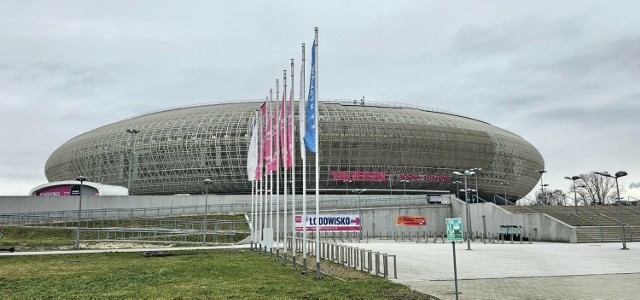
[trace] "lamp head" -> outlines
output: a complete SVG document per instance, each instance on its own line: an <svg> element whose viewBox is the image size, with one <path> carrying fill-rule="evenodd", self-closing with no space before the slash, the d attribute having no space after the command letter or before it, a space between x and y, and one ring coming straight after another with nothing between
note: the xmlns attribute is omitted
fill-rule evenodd
<svg viewBox="0 0 640 300"><path fill-rule="evenodd" d="M615 177L617 178L622 177L627 175L627 172L623 171L619 171L615 173Z"/></svg>
<svg viewBox="0 0 640 300"><path fill-rule="evenodd" d="M203 180L203 183L206 185L208 185L212 184L213 181L212 180L207 178L208 179Z"/></svg>
<svg viewBox="0 0 640 300"><path fill-rule="evenodd" d="M611 175L606 171L602 172L595 172L593 173L606 177L608 177L612 178L613 176Z"/></svg>
<svg viewBox="0 0 640 300"><path fill-rule="evenodd" d="M77 181L78 181L82 182L87 180L87 178L83 176L79 176L74 179Z"/></svg>
<svg viewBox="0 0 640 300"><path fill-rule="evenodd" d="M538 170L537 172L541 174L548 172L545 170Z"/></svg>

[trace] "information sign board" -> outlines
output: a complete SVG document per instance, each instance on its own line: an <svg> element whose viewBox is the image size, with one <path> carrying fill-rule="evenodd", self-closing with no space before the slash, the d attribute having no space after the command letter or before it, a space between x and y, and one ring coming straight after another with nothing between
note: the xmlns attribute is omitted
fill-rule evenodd
<svg viewBox="0 0 640 300"><path fill-rule="evenodd" d="M464 240L463 233L463 228L462 219L460 218L447 218L446 221L447 240L454 242L457 241L462 241Z"/></svg>

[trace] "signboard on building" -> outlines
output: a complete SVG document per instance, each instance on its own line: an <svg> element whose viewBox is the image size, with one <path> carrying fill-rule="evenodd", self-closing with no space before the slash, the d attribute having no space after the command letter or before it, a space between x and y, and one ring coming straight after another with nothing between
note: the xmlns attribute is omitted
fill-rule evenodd
<svg viewBox="0 0 640 300"><path fill-rule="evenodd" d="M426 216L396 216L396 226L426 226L427 224L427 220Z"/></svg>
<svg viewBox="0 0 640 300"><path fill-rule="evenodd" d="M296 215L294 219L295 232L301 232L306 228L306 232L314 232L316 229L316 224L320 227L320 231L325 232L338 232L359 231L361 228L360 215L320 215L316 217L316 215L307 215L307 219L303 223L302 215Z"/></svg>

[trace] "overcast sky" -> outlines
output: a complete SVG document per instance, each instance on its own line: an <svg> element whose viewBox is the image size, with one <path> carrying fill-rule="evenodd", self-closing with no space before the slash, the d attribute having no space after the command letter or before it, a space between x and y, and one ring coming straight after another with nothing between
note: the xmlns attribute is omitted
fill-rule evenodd
<svg viewBox="0 0 640 300"><path fill-rule="evenodd" d="M640 188L629 189L629 184L640 181L639 139L640 131L640 1L313 1L253 1L0 1L0 142L0 195L26 195L32 187L45 183L44 166L50 154L66 141L86 131L142 113L191 104L264 98L293 58L300 62L300 44L312 44L314 26L320 29L319 96L324 99L358 99L364 96L368 101L405 103L441 109L480 119L524 137L543 154L547 171L543 179L553 189L569 190L570 182L562 177L596 170L614 172L625 169L630 175L620 180L628 195L640 198Z"/></svg>

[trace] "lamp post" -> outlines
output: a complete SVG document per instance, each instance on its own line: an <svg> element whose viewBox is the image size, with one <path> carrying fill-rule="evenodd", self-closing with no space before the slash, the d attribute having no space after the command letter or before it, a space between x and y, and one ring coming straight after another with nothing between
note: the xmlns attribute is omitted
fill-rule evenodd
<svg viewBox="0 0 640 300"><path fill-rule="evenodd" d="M135 140L135 135L140 132L139 130L135 129L126 129L126 132L131 134L130 142L132 143L133 147L133 148L130 154L129 161L128 183L127 187L128 189L128 195L131 195L131 190L132 170L132 161L135 154L135 145L136 147Z"/></svg>
<svg viewBox="0 0 640 300"><path fill-rule="evenodd" d="M451 183L456 184L456 197L459 198L459 194L460 188L459 190L459 185L462 184L462 181L457 180Z"/></svg>
<svg viewBox="0 0 640 300"><path fill-rule="evenodd" d="M476 172L475 173L475 188L476 198L476 202L477 204L479 199L478 186L478 172L484 170L481 168L473 168L469 170Z"/></svg>
<svg viewBox="0 0 640 300"><path fill-rule="evenodd" d="M345 194L348 194L348 184L352 182L351 180L343 180L343 181L345 184Z"/></svg>
<svg viewBox="0 0 640 300"><path fill-rule="evenodd" d="M540 181L542 194L544 203L546 203L547 202L545 193L544 192L544 187L542 178L543 174L547 172L546 170L538 170L540 171L536 171L541 174Z"/></svg>
<svg viewBox="0 0 640 300"><path fill-rule="evenodd" d="M621 207L621 203L619 191L618 180L619 177L627 176L627 172L623 171L619 171L614 174L616 175L611 175L607 172L606 171L604 172L595 172L596 174L607 177L615 179L616 185L617 196L618 204L618 208L619 218L621 230L622 240L623 246L621 250L627 250L624 229L622 214Z"/></svg>
<svg viewBox="0 0 640 300"><path fill-rule="evenodd" d="M204 245L206 241L207 226L208 204L208 189L210 185L211 185L213 181L212 180L207 178L203 182L205 186L205 212L203 224L203 240L202 244Z"/></svg>
<svg viewBox="0 0 640 300"><path fill-rule="evenodd" d="M576 185L576 180L582 179L582 177L578 176L574 176L568 177L570 176L566 176L563 178L574 181L573 182L574 199L574 203L576 212L576 226L578 225L579 219L579 212L577 203L578 199L577 200Z"/></svg>
<svg viewBox="0 0 640 300"><path fill-rule="evenodd" d="M505 205L508 205L507 194L507 187L509 186L509 182L505 182L507 181L503 182L500 182L501 186L502 184L504 188L504 195Z"/></svg>
<svg viewBox="0 0 640 300"><path fill-rule="evenodd" d="M75 247L75 249L79 249L80 228L81 218L81 210L82 196L82 192L83 182L87 180L85 176L79 176L75 178L75 180L80 182L79 197L79 202L78 215L77 219L78 219L76 234Z"/></svg>
<svg viewBox="0 0 640 300"><path fill-rule="evenodd" d="M464 172L456 171L452 173L459 176L464 176L464 180L465 200L466 211L467 227L467 239L468 245L467 250L471 250L470 246L470 242L472 230L471 229L470 210L468 200L468 198L467 177L475 174L475 172L471 170L465 170Z"/></svg>
<svg viewBox="0 0 640 300"><path fill-rule="evenodd" d="M362 233L363 221L362 208L360 200L360 197L361 193L365 192L367 189L362 189L360 190L353 190L353 193L356 193L358 196L358 211L360 218L359 240L362 240Z"/></svg>
<svg viewBox="0 0 640 300"><path fill-rule="evenodd" d="M406 195L406 183L410 182L408 181L410 180L400 180L401 183L403 183L403 194Z"/></svg>

